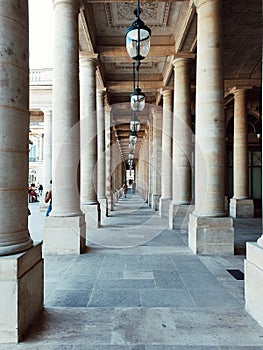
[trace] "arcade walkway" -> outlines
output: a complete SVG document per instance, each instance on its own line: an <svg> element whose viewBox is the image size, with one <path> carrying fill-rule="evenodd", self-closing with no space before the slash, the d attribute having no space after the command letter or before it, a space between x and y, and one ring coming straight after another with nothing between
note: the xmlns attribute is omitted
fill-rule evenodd
<svg viewBox="0 0 263 350"><path fill-rule="evenodd" d="M237 279L227 270L240 270L238 278L242 278L244 255L214 257L204 256L195 256L187 246L186 229L178 230L166 229L164 221L144 203L138 195L133 196L129 194L127 198L121 198L111 216L106 219L102 228L89 233L89 247L86 254L79 256L45 256L45 310L41 319L37 320L28 337L18 345L1 345L0 349L83 350L195 350L239 350L263 349L263 329L244 311L243 280ZM44 215L38 211L38 205L31 204L30 230L33 237L37 240ZM259 219L254 219L254 229L250 224L250 232L258 230L258 237L261 232ZM243 223L239 224L241 234L247 232Z"/></svg>

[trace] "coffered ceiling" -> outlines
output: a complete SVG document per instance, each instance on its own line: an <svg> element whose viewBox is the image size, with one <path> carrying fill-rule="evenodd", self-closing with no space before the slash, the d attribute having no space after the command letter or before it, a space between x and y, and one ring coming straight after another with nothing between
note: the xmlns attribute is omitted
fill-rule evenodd
<svg viewBox="0 0 263 350"><path fill-rule="evenodd" d="M124 158L128 157L128 140L130 113L129 96L133 89L133 60L128 56L125 46L125 31L135 19L134 11L138 1L127 1L83 0L80 17L80 51L97 53L99 58L98 77L99 84L107 89L107 97L112 109L113 120ZM195 87L195 57L197 42L197 16L193 0L177 0L161 1L154 0L150 1L141 1L141 18L152 31L150 53L142 62L140 68L140 87L145 94L147 106L140 116L142 124L142 130L139 135L141 140L146 128L149 117L149 107L162 104L160 92L162 88L173 88L173 73L172 62L174 57L181 55L193 58L192 79L193 102ZM225 95L227 95L233 86L244 84L261 87L262 55L262 5L260 0L223 0L224 58Z"/></svg>

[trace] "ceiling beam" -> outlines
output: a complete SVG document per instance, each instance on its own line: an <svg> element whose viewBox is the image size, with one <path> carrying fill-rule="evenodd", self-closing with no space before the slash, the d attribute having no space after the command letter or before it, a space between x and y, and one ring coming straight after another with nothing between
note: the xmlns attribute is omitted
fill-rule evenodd
<svg viewBox="0 0 263 350"><path fill-rule="evenodd" d="M129 56L124 45L122 46L97 46L96 49L99 55L100 61L105 62L135 62ZM151 48L150 51L148 55L143 61L144 62L163 62L163 58L174 54L175 52L174 45L168 45L164 46L160 45L152 46L151 44Z"/></svg>

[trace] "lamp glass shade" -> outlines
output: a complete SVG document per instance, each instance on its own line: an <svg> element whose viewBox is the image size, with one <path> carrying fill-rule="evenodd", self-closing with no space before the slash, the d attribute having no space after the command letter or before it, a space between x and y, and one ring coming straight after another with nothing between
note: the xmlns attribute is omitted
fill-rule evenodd
<svg viewBox="0 0 263 350"><path fill-rule="evenodd" d="M145 105L145 96L141 91L141 89L137 88L136 88L132 94L130 96L131 107L133 111L141 111L144 109Z"/></svg>
<svg viewBox="0 0 263 350"><path fill-rule="evenodd" d="M148 55L150 48L150 40L151 32L150 28L148 28L140 18L137 18L132 24L126 31L126 48L127 52L132 59L137 60L142 60Z"/></svg>
<svg viewBox="0 0 263 350"><path fill-rule="evenodd" d="M129 145L129 149L130 151L134 151L135 149L135 144L132 142L130 142Z"/></svg>
<svg viewBox="0 0 263 350"><path fill-rule="evenodd" d="M137 141L137 136L136 132L131 132L129 136L129 141L130 143L134 143L134 145Z"/></svg>
<svg viewBox="0 0 263 350"><path fill-rule="evenodd" d="M131 120L130 123L130 130L133 131L139 131L140 129L140 121L138 120Z"/></svg>

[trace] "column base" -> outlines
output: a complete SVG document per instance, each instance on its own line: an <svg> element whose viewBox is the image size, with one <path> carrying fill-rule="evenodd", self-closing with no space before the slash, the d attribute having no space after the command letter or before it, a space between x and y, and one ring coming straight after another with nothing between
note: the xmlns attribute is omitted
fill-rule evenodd
<svg viewBox="0 0 263 350"><path fill-rule="evenodd" d="M262 301L263 289L263 249L258 243L254 242L247 242L246 247L246 258L244 263L245 275L245 307L247 312L263 327L263 305Z"/></svg>
<svg viewBox="0 0 263 350"><path fill-rule="evenodd" d="M232 218L226 217L199 217L191 213L189 217L188 234L188 242L189 246L195 254L206 255L213 255L234 254L234 233L233 222Z"/></svg>
<svg viewBox="0 0 263 350"><path fill-rule="evenodd" d="M156 194L152 194L152 209L156 211L160 210L159 209L159 204L160 198L161 196Z"/></svg>
<svg viewBox="0 0 263 350"><path fill-rule="evenodd" d="M161 197L159 201L159 213L160 217L167 218L169 217L169 207L172 199L170 198L163 198Z"/></svg>
<svg viewBox="0 0 263 350"><path fill-rule="evenodd" d="M231 198L230 201L230 216L234 218L253 218L254 216L254 204L252 199L237 199Z"/></svg>
<svg viewBox="0 0 263 350"><path fill-rule="evenodd" d="M107 199L108 207L108 211L113 211L114 209L114 204L113 195L112 193L106 197Z"/></svg>
<svg viewBox="0 0 263 350"><path fill-rule="evenodd" d="M71 217L62 217L50 216L45 218L43 236L44 236L43 243L44 241L43 248L44 254L55 254L59 255L72 254L79 254L85 252L86 242L86 229L85 216L83 213L81 216Z"/></svg>
<svg viewBox="0 0 263 350"><path fill-rule="evenodd" d="M93 229L94 228L98 228L100 227L101 217L101 211L100 204L98 203L94 204L83 204L81 209L85 215L86 224L87 228Z"/></svg>
<svg viewBox="0 0 263 350"><path fill-rule="evenodd" d="M149 207L152 207L152 194L150 191L148 194L148 203Z"/></svg>
<svg viewBox="0 0 263 350"><path fill-rule="evenodd" d="M99 198L100 209L101 213L101 218L104 218L108 216L108 202L106 197L104 198Z"/></svg>
<svg viewBox="0 0 263 350"><path fill-rule="evenodd" d="M169 228L172 229L187 229L188 227L189 218L189 214L193 212L195 206L193 205L187 204L181 205L175 204L171 202L169 208Z"/></svg>
<svg viewBox="0 0 263 350"><path fill-rule="evenodd" d="M43 285L43 270L42 247L42 242L34 244L32 248L25 252L0 258L0 339L0 343L17 343L21 341L43 309L44 290Z"/></svg>

